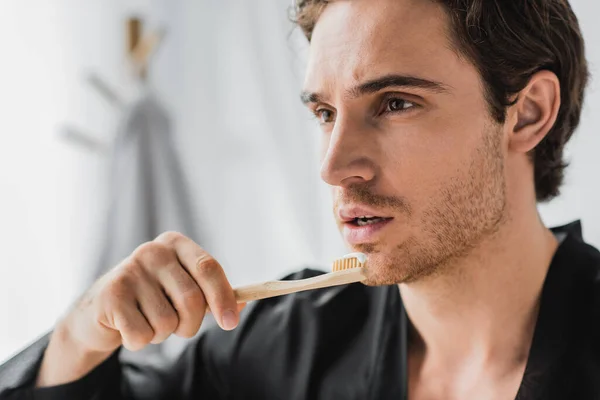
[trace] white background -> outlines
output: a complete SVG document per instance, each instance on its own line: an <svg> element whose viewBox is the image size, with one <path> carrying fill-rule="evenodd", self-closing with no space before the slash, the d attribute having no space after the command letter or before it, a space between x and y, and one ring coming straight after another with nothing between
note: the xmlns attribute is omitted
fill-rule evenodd
<svg viewBox="0 0 600 400"><path fill-rule="evenodd" d="M220 260L234 284L274 278L304 265L323 265L344 251L331 217L328 193L318 176L315 125L299 102L306 45L287 19L288 0L215 0L143 1L91 0L84 3L73 0L4 0L0 9L0 362L49 328L86 285L99 251L106 209L108 157L66 144L56 133L65 121L82 127L100 140L110 141L119 115L84 84L85 73L94 70L127 94L132 89L124 62L124 18L134 12L144 17L152 26L166 25L167 36L152 65L151 82L174 118L176 138L191 186L201 232L197 240ZM540 207L545 221L552 225L582 218L585 238L600 248L600 161L597 155L600 144L600 95L597 82L592 80L581 126L567 149L571 164L561 198ZM596 21L600 4L589 0L572 0L586 39L591 72L597 75L600 62L600 29Z"/></svg>

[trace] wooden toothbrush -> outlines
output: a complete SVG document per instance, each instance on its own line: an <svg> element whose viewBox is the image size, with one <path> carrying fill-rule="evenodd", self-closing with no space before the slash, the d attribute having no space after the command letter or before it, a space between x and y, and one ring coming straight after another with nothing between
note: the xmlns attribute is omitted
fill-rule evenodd
<svg viewBox="0 0 600 400"><path fill-rule="evenodd" d="M234 289L237 302L241 303L309 290L347 284L361 281L365 279L365 269L367 257L364 253L351 253L334 261L332 268L332 272L306 279L285 281L271 281L238 287Z"/></svg>

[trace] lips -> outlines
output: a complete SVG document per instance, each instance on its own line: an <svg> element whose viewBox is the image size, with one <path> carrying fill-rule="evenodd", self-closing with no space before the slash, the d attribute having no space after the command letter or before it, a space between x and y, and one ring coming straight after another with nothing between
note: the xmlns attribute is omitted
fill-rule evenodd
<svg viewBox="0 0 600 400"><path fill-rule="evenodd" d="M343 228L342 232L345 240L351 245L362 244L376 241L385 227L389 225L393 220L393 218L380 211L371 208L355 206L353 207L342 207L338 212L338 217L343 223Z"/></svg>
<svg viewBox="0 0 600 400"><path fill-rule="evenodd" d="M383 218L387 219L392 217L386 215L382 212L371 208L360 206L348 206L339 208L338 215L339 219L344 222L350 222L355 220L359 218Z"/></svg>

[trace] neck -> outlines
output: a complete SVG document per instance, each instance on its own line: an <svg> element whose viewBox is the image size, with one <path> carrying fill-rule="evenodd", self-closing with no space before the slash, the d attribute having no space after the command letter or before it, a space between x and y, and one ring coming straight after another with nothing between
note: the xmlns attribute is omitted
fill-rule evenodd
<svg viewBox="0 0 600 400"><path fill-rule="evenodd" d="M435 359L434 364L452 366L475 364L481 367L503 363L502 368L526 361L534 331L540 296L546 274L558 243L552 233L541 223L534 201L532 205L510 209L510 216L493 236L485 238L469 255L444 268L445 273L408 284L400 284L400 290L407 313L414 327L414 340L411 345L425 359Z"/></svg>

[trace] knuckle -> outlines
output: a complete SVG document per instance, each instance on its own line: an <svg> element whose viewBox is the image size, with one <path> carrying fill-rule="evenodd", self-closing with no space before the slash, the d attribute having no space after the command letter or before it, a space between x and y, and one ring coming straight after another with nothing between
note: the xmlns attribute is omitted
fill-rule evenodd
<svg viewBox="0 0 600 400"><path fill-rule="evenodd" d="M204 275L211 275L221 270L221 267L217 261L211 256L205 253L198 257L196 261L196 270L199 274Z"/></svg>
<svg viewBox="0 0 600 400"><path fill-rule="evenodd" d="M139 349L143 348L145 346L151 342L154 336L153 330L149 329L139 329L130 333L132 344Z"/></svg>
<svg viewBox="0 0 600 400"><path fill-rule="evenodd" d="M125 274L121 274L112 280L101 290L100 295L101 299L106 302L109 306L113 306L118 304L131 293L132 289L132 285L130 281L129 275Z"/></svg>
<svg viewBox="0 0 600 400"><path fill-rule="evenodd" d="M168 334L172 333L177 327L179 323L179 319L177 315L174 311L161 311L157 317L156 325L157 331L162 332Z"/></svg>
<svg viewBox="0 0 600 400"><path fill-rule="evenodd" d="M121 298L132 292L136 284L141 280L145 278L145 275L141 265L137 261L132 261L123 264L107 282L104 288L108 295Z"/></svg>
<svg viewBox="0 0 600 400"><path fill-rule="evenodd" d="M136 318L131 316L121 310L116 310L114 313L115 328L119 329L121 336L130 344L142 347L149 343L153 336L152 328L146 323L142 323L140 318Z"/></svg>
<svg viewBox="0 0 600 400"><path fill-rule="evenodd" d="M133 322L125 317L121 310L116 309L114 313L115 327L118 328L122 335L126 335L132 337L136 337L138 330Z"/></svg>
<svg viewBox="0 0 600 400"><path fill-rule="evenodd" d="M141 263L137 259L133 258L128 262L124 263L118 273L114 278L114 282L126 285L130 285L143 276L143 268Z"/></svg>
<svg viewBox="0 0 600 400"><path fill-rule="evenodd" d="M205 308L195 313L191 313L183 318L181 320L179 325L174 333L180 337L189 338L194 336L199 330L203 320L205 313Z"/></svg>
<svg viewBox="0 0 600 400"><path fill-rule="evenodd" d="M196 311L205 308L206 304L205 296L202 291L198 288L199 289L190 290L185 293L181 294L181 301L185 309L189 311Z"/></svg>
<svg viewBox="0 0 600 400"><path fill-rule="evenodd" d="M160 234L156 239L156 241L160 241L160 242L172 244L178 241L184 237L184 235L179 232L173 231L168 231Z"/></svg>
<svg viewBox="0 0 600 400"><path fill-rule="evenodd" d="M96 301L101 311L106 312L112 315L120 313L125 308L135 299L133 295L135 282L129 273L120 273L108 281L95 293Z"/></svg>
<svg viewBox="0 0 600 400"><path fill-rule="evenodd" d="M120 310L122 301L124 297L121 291L111 287L106 289L101 295L100 300L103 306L102 308L112 313L114 313Z"/></svg>
<svg viewBox="0 0 600 400"><path fill-rule="evenodd" d="M132 254L132 258L139 264L166 264L170 262L174 256L172 249L161 243L157 242L146 242L138 247Z"/></svg>

